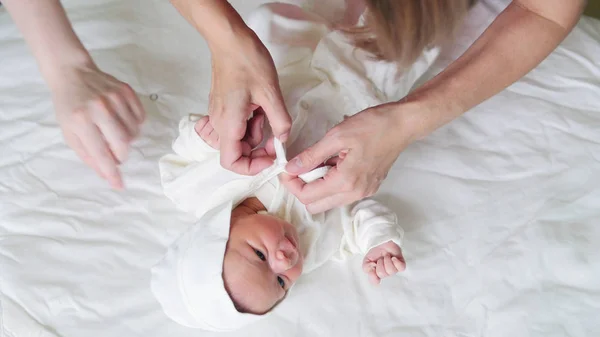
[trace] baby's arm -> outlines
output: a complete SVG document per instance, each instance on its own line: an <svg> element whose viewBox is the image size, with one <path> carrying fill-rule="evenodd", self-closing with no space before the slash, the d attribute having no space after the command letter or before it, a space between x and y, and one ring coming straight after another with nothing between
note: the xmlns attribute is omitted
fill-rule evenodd
<svg viewBox="0 0 600 337"><path fill-rule="evenodd" d="M363 262L363 269L369 276L372 283L378 284L382 278L401 272L405 269L405 262L402 253L401 247L404 231L399 225L396 214L383 205L372 199L364 199L353 206L350 213L351 221L345 222L345 249L352 253L360 253L365 255Z"/></svg>
<svg viewBox="0 0 600 337"><path fill-rule="evenodd" d="M165 195L175 203L179 208L192 213L201 214L215 198L214 193L220 187L232 181L245 178L221 168L219 151L211 146L213 142L209 132L206 142L197 131L195 126L201 126L202 122L208 118L196 115L191 115L182 119L179 124L179 134L172 146L174 153L163 156L159 161L159 167L162 187ZM201 134L204 128L199 128Z"/></svg>
<svg viewBox="0 0 600 337"><path fill-rule="evenodd" d="M194 115L190 115L181 119L179 123L179 134L173 143L172 148L175 153L179 157L179 160L183 159L190 162L201 162L218 158L218 138L214 132L207 132L212 130L211 125L209 130L204 130L204 126L208 125L209 116ZM161 163L166 158L171 155L167 155L161 159ZM216 139L216 147L214 145Z"/></svg>

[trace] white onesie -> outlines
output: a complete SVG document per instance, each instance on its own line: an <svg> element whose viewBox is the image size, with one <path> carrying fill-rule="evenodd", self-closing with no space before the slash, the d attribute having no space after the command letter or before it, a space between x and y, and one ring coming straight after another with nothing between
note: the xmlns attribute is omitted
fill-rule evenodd
<svg viewBox="0 0 600 337"><path fill-rule="evenodd" d="M311 271L331 258L342 258L350 254L365 253L371 248L391 240L400 245L403 234L395 214L382 205L372 200L363 200L350 206L337 208L317 215L310 215L304 206L279 183L277 175L284 171L286 161L285 149L291 158L321 139L329 129L343 120L344 115L356 113L369 107L402 98L429 67L437 55L437 49L425 51L410 70L398 70L394 64L372 61L368 56L354 48L340 33L332 31L323 17L279 3L259 7L247 20L272 55L280 78L280 83L288 111L294 121L286 149L278 148L276 163L255 176L243 176L223 169L220 165L220 153L205 143L195 132L194 125L199 116L186 117L179 123L179 135L173 145L174 154L165 155L159 162L162 184L166 195L183 210L195 214L200 220L169 247L165 256L152 270L152 290L167 316L183 325L215 331L235 330L264 316L239 313L232 304L222 282L222 264L229 233L229 221L232 207L249 197L256 196L266 207L268 212L293 224L298 230L300 237L300 250L305 257L304 272Z"/></svg>
<svg viewBox="0 0 600 337"><path fill-rule="evenodd" d="M354 47L341 33L330 30L326 20L314 13L306 12L294 6L279 3L261 6L248 17L247 22L271 53L280 78L280 83L286 106L293 120L292 130L286 146L289 157L296 155L322 138L328 130L343 120L344 116L353 114L369 107L404 97L436 58L438 51L434 49L425 52L410 69L398 69L395 64L375 61ZM333 257L341 257L349 253L366 253L370 248L392 239L400 245L403 231L397 223L395 214L382 205L372 200L365 200L352 205L311 216L300 202L280 186L276 176L283 171L285 158L279 157L275 165L252 177L244 176L223 169L220 165L219 152L208 145L195 133L194 124L198 117L193 115L183 119L179 126L179 136L173 144L175 154L167 155L160 160L161 178L165 194L182 209L200 216L229 199L235 205L251 196L257 196L270 212L294 224L300 232L302 251L306 257L305 270L311 270Z"/></svg>
<svg viewBox="0 0 600 337"><path fill-rule="evenodd" d="M305 206L300 202L280 184L277 175L285 170L285 158L278 157L274 165L255 176L243 176L221 168L219 152L206 144L194 130L196 118L191 116L181 121L179 127L180 134L173 144L174 154L164 156L159 163L163 187L166 195L185 211L200 217L215 207L227 201L232 201L234 207L248 197L256 196L265 206L269 213L293 224L298 231L300 238L300 251L305 258L304 273L312 270L333 258L340 259L352 254L366 254L369 249L391 240L400 246L402 242L403 230L398 224L396 214L374 200L366 199L351 206L341 207L315 215L308 213Z"/></svg>

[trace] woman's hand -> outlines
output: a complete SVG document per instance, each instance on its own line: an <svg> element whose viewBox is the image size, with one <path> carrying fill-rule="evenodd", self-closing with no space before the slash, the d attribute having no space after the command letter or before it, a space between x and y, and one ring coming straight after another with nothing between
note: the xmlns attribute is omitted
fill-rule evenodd
<svg viewBox="0 0 600 337"><path fill-rule="evenodd" d="M52 93L57 117L67 143L84 161L116 189L124 186L117 166L125 160L131 140L139 133L140 124L144 121L144 110L136 95L128 85L99 70L75 33L59 0L32 1L2 0L27 42Z"/></svg>
<svg viewBox="0 0 600 337"><path fill-rule="evenodd" d="M291 119L285 107L279 85L277 73L271 55L256 35L245 23L228 1L216 0L194 1L170 0L185 19L192 24L206 40L212 54L212 80L209 107L211 123L218 135L221 155L221 165L225 168L240 174L254 175L271 165L274 158L266 155L264 149L254 149L247 139L262 139L262 135L255 132L257 123L262 131L263 118L261 123L254 118L248 121L253 111L264 112L275 137L282 141L286 140L291 128Z"/></svg>
<svg viewBox="0 0 600 337"><path fill-rule="evenodd" d="M323 139L304 151L288 163L286 170L290 175L281 175L282 183L305 205L310 213L318 213L362 199L375 193L400 153L413 139L412 112L413 108L408 104L391 103L369 108L345 120L330 130ZM307 184L296 176L311 170L325 162L333 166L324 178Z"/></svg>
<svg viewBox="0 0 600 337"><path fill-rule="evenodd" d="M252 31L248 29L234 40L212 48L212 81L209 108L210 120L219 138L221 157L221 165L225 168L240 174L254 175L273 164L273 158L264 154L263 149L252 149L263 140L262 127L266 117L273 131L273 135L282 141L287 139L291 126L291 119L285 107L279 85L277 73L272 59L268 51ZM252 119L247 121L253 112L257 112ZM255 140L249 144L248 139Z"/></svg>
<svg viewBox="0 0 600 337"><path fill-rule="evenodd" d="M145 112L137 96L130 86L101 71L93 63L85 66L76 66L64 68L59 76L50 84L57 117L67 143L87 165L93 168L97 174L108 181L113 188L122 188L123 184L118 165L126 159L131 141L139 134L140 127L145 117Z"/></svg>

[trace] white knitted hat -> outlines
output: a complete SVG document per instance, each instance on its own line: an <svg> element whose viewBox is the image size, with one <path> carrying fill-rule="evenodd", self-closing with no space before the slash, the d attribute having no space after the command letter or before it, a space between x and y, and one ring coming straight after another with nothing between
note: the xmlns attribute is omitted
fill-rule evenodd
<svg viewBox="0 0 600 337"><path fill-rule="evenodd" d="M238 312L225 288L222 276L224 256L229 233L232 204L226 203L208 212L170 247L163 260L152 268L152 276L151 287L155 297L160 303L165 314L174 321L184 326L211 331L232 331L265 317L265 315L255 315Z"/></svg>

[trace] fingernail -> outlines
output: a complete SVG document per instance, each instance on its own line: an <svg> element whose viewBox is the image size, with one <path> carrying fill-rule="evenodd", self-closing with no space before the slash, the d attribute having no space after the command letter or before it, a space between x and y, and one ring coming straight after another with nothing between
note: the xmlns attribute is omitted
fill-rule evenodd
<svg viewBox="0 0 600 337"><path fill-rule="evenodd" d="M263 118L265 117L261 118L260 125L261 130L263 127L264 129L265 118Z"/></svg>
<svg viewBox="0 0 600 337"><path fill-rule="evenodd" d="M286 165L286 170L290 173L294 174L299 172L302 168L302 163L300 158L297 157L293 159Z"/></svg>

